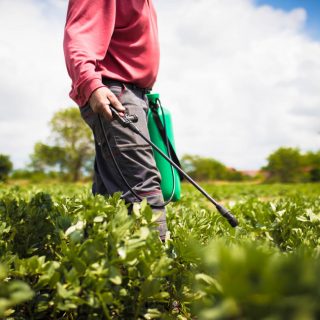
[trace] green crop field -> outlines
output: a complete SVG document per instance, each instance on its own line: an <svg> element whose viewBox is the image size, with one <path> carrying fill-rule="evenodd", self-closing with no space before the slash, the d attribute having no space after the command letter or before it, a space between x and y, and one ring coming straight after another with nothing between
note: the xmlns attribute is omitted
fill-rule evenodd
<svg viewBox="0 0 320 320"><path fill-rule="evenodd" d="M128 215L127 209L119 194L109 198L91 196L89 186L73 185L45 185L16 187L0 185L0 319L197 319L202 320L225 319L262 319L275 320L286 319L303 320L320 319L320 184L272 185L232 184L223 185L203 184L206 190L233 212L240 222L239 227L233 230L198 191L187 185L183 185L183 196L181 202L168 205L167 216L171 235L163 245L155 232L155 221L157 217L145 203L135 206L132 214Z"/></svg>

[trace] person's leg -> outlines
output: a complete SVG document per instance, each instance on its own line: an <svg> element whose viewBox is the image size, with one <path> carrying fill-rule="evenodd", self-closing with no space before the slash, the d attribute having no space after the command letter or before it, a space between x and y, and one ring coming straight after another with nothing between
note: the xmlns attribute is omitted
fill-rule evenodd
<svg viewBox="0 0 320 320"><path fill-rule="evenodd" d="M164 239L167 230L165 210L163 206L163 199L160 187L160 175L156 167L152 149L143 139L128 128L124 128L116 121L109 122L102 118L103 127L108 141L115 159L130 187L142 198L147 198L148 203L156 210L160 210L162 214L158 221L158 228L161 238ZM104 194L112 194L118 191L123 192L123 198L129 203L137 202L139 201L131 192L119 174L110 154L104 134L98 119L97 115L92 113L91 108L87 106L81 109L83 117L92 129L94 134L96 146L95 175L93 189L93 193ZM112 91L117 95L129 114L137 114L139 121L135 124L145 136L149 137L147 126L147 112L148 108L143 93L138 90L131 90L119 84L108 85Z"/></svg>
<svg viewBox="0 0 320 320"><path fill-rule="evenodd" d="M94 165L94 173L93 178L92 191L93 195L101 194L103 195L108 194L108 192L103 183L102 179L100 175L97 166L97 162L95 158Z"/></svg>

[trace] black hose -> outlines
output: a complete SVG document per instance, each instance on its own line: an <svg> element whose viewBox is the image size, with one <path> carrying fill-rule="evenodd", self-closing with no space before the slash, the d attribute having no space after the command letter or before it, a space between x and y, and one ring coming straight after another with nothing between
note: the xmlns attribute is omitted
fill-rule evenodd
<svg viewBox="0 0 320 320"><path fill-rule="evenodd" d="M113 162L121 178L127 187L130 191L139 201L143 200L133 189L130 185L127 180L124 176L115 158L108 140L107 137L102 121L100 114L98 114L99 123L102 130L103 135L106 142L107 147L110 154ZM172 164L171 167L173 179L173 189L169 199L166 201L161 205L152 205L151 204L152 208L161 209L170 203L174 195L175 189L175 183L174 170ZM166 141L166 146L169 157L171 158L170 153L169 142L167 138ZM166 128L163 110L161 103L159 105L162 111L165 131L167 129Z"/></svg>
<svg viewBox="0 0 320 320"><path fill-rule="evenodd" d="M165 206L171 202L174 196L175 191L176 187L176 180L174 172L174 167L169 162L171 171L172 179L172 186L173 184L172 190L170 196L166 202L164 202L164 206ZM166 122L163 108L161 102L159 98L157 98L156 101L161 111L162 116L162 120L165 133L166 132L167 132ZM171 154L170 148L169 141L167 134L165 134L165 142L164 140L167 149L167 153L169 158L172 159Z"/></svg>
<svg viewBox="0 0 320 320"><path fill-rule="evenodd" d="M127 121L120 116L116 110L112 107L109 107L118 121L128 127L134 132L138 134L144 140L150 145L163 157L172 165L176 168L178 172L195 187L215 206L218 211L229 223L233 227L237 227L238 223L237 219L232 215L232 213L225 208L214 199L199 185L186 173L176 164L160 149L151 141L143 135L141 131L130 121Z"/></svg>

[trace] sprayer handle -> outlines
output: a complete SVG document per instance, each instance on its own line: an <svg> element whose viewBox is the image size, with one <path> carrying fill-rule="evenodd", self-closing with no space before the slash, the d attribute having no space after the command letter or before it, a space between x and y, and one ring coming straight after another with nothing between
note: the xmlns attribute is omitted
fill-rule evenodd
<svg viewBox="0 0 320 320"><path fill-rule="evenodd" d="M217 204L216 207L217 209L223 217L225 217L229 223L232 227L236 227L239 224L237 220L231 213L231 212L226 209L226 208L219 204Z"/></svg>

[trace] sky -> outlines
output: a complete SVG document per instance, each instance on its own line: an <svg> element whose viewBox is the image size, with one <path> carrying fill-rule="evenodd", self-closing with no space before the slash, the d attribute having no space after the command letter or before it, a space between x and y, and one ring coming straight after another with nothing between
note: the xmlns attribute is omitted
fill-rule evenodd
<svg viewBox="0 0 320 320"><path fill-rule="evenodd" d="M214 158L236 169L257 169L266 164L266 157L280 146L297 147L303 151L320 149L320 25L319 21L320 1L310 0L174 0L153 0L157 9L161 52L160 70L154 92L160 92L162 104L172 112L176 147L179 155L192 154ZM63 33L67 4L65 0L0 0L0 91L1 103L0 126L0 154L9 154L16 168L23 168L27 163L36 141L48 142L49 132L48 123L54 113L62 108L76 105L68 96L71 83L65 68L62 46Z"/></svg>
<svg viewBox="0 0 320 320"><path fill-rule="evenodd" d="M320 1L318 0L268 0L270 1L262 0L256 0L255 3L259 5L271 5L273 8L287 11L292 10L296 8L302 8L306 11L307 15L306 23L305 24L308 30L309 34L318 38L320 38Z"/></svg>

